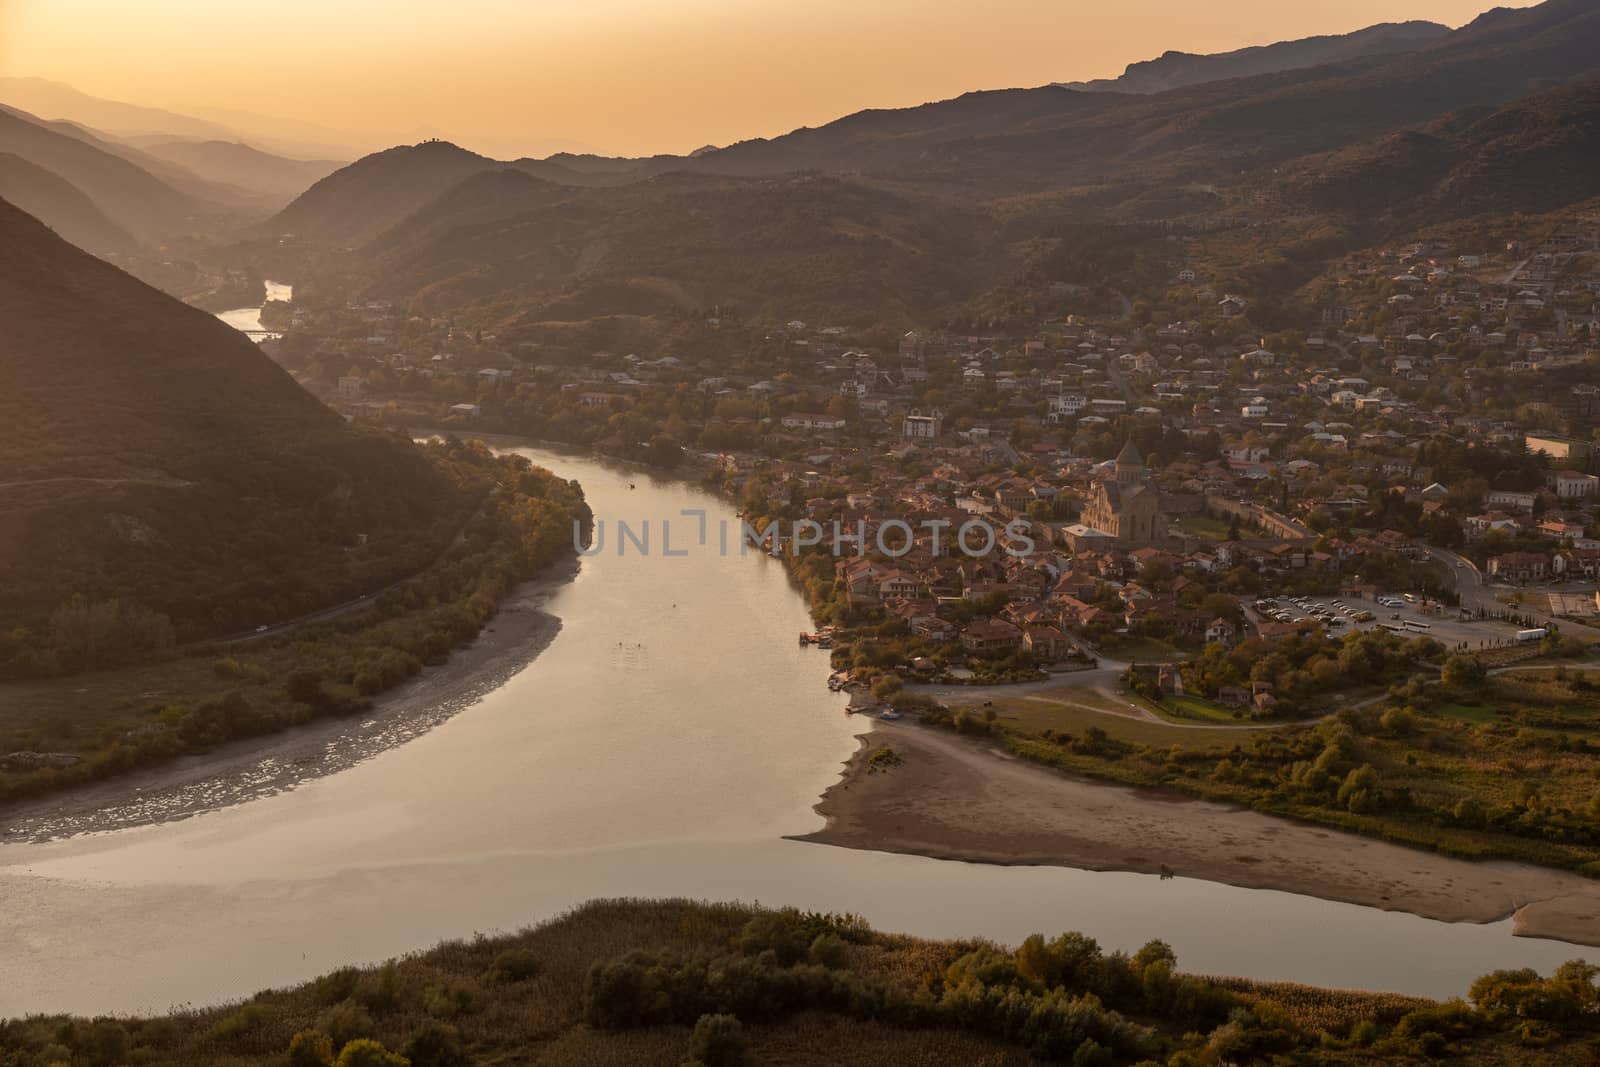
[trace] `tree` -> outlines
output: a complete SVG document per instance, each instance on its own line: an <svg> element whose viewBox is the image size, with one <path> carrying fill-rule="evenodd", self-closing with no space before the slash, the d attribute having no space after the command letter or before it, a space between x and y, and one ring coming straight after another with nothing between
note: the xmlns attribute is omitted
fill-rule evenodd
<svg viewBox="0 0 1600 1067"><path fill-rule="evenodd" d="M1338 803L1347 807L1350 811L1359 813L1371 810L1375 803L1378 780L1377 772L1370 764L1365 764L1349 772L1337 793Z"/></svg>
<svg viewBox="0 0 1600 1067"><path fill-rule="evenodd" d="M708 1067L740 1067L749 1062L747 1045L742 1026L737 1017L727 1014L705 1014L698 1019L691 1036L690 1057L703 1063Z"/></svg>
<svg viewBox="0 0 1600 1067"><path fill-rule="evenodd" d="M404 1057L389 1051L379 1042L369 1039L359 1039L349 1043L344 1046L335 1062L335 1067L410 1067L409 1061Z"/></svg>
<svg viewBox="0 0 1600 1067"><path fill-rule="evenodd" d="M1454 688L1465 688L1480 684L1486 679L1485 667L1473 656L1456 655L1448 658L1441 671L1441 681L1447 686Z"/></svg>
<svg viewBox="0 0 1600 1067"><path fill-rule="evenodd" d="M404 1055L413 1067L468 1067L471 1061L462 1044L459 1034L455 1028L445 1024L429 1021L409 1039L404 1048Z"/></svg>
<svg viewBox="0 0 1600 1067"><path fill-rule="evenodd" d="M289 1048L289 1067L328 1067L333 1061L333 1048L331 1040L325 1035L316 1031L301 1031L292 1038Z"/></svg>
<svg viewBox="0 0 1600 1067"><path fill-rule="evenodd" d="M1409 708L1401 707L1392 707L1384 712L1380 720L1382 728L1388 733L1397 736L1407 736L1414 732L1416 725L1416 718Z"/></svg>

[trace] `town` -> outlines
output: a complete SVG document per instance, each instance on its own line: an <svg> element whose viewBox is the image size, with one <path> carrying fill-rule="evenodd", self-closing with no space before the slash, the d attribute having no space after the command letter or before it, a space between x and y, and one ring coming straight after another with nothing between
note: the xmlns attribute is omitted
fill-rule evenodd
<svg viewBox="0 0 1600 1067"><path fill-rule="evenodd" d="M1282 307L1258 314L1251 295L1210 281L1228 272L1203 236L1168 236L1162 286L1130 294L1051 284L1037 294L1037 307L1065 309L1007 329L861 329L803 323L745 324L732 313L688 317L645 355L587 348L534 330L477 331L450 318L403 317L388 301L304 300L267 309L287 335L265 348L350 418L469 434L501 432L566 443L705 477L759 526L776 520L852 530L885 551L830 552L827 541L789 560L846 680L884 693L903 683L1021 682L1114 664L1157 670L1155 690L1260 719L1307 713L1334 691L1327 676L1282 693L1268 680L1222 674L1187 692L1178 664L1209 649L1261 648L1310 631L1334 638L1366 629L1434 640L1442 651L1474 652L1579 639L1600 616L1600 534L1591 537L1600 479L1591 473L1600 391L1590 380L1600 352L1600 218L1584 213L1461 243L1430 239L1347 257L1307 289L1323 296L1308 321L1284 327ZM993 531L976 553L952 534L976 517Z"/></svg>

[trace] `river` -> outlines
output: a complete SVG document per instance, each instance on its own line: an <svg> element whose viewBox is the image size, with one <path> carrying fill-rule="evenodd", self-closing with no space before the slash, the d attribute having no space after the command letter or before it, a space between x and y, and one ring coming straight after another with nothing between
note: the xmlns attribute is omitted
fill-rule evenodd
<svg viewBox="0 0 1600 1067"><path fill-rule="evenodd" d="M475 933L520 927L595 897L680 896L860 912L880 928L933 936L982 935L1013 943L1032 931L1084 930L1110 948L1134 949L1153 936L1169 940L1187 970L1436 995L1459 995L1474 975L1502 966L1550 967L1585 951L1562 943L1511 937L1509 924L1455 925L1288 894L1142 875L964 864L787 841L821 825L811 807L854 749L861 722L845 718L840 697L826 691L827 653L795 645L808 614L778 563L757 555L719 554L718 520L737 523L727 504L683 482L658 480L594 459L522 449L535 462L580 480L608 530L604 547L546 605L564 624L544 654L473 706L419 739L287 792L175 822L0 849L0 1016L42 1011L125 1012L213 1002ZM617 551L616 519L651 523L650 554ZM709 514L706 546L685 509ZM661 519L672 519L673 555L663 555Z"/></svg>
<svg viewBox="0 0 1600 1067"><path fill-rule="evenodd" d="M262 306L226 310L216 314L219 319L257 341L280 338L281 334L265 327L261 320ZM276 301L287 302L292 301L293 287L288 284L266 280L264 303Z"/></svg>

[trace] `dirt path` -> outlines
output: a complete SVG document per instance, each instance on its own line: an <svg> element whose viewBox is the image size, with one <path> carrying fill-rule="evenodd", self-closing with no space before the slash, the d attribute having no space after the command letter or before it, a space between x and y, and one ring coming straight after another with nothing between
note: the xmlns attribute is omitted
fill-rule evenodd
<svg viewBox="0 0 1600 1067"><path fill-rule="evenodd" d="M1473 863L1222 804L1077 778L1011 757L992 747L907 723L881 723L867 736L843 776L816 807L827 819L826 828L803 839L846 847L996 864L1043 865L1170 874L1253 888L1274 889L1449 921L1493 922L1515 915L1515 933L1600 946L1600 886L1572 873L1501 861ZM865 755L887 744L903 761L883 771L870 772Z"/></svg>

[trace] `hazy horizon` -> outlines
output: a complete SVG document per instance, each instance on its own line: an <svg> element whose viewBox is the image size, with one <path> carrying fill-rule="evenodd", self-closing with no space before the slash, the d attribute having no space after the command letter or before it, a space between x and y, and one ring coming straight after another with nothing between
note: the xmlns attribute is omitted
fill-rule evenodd
<svg viewBox="0 0 1600 1067"><path fill-rule="evenodd" d="M188 0L134 6L101 0L0 0L0 76L47 78L104 99L211 118L255 138L344 145L361 151L436 135L497 157L587 150L616 155L675 153L822 124L863 108L903 107L973 91L1118 76L1128 64L1168 51L1217 52L1317 34L1344 33L1376 23L1426 19L1459 27L1492 6L1481 0L1362 0L1306 10L1260 0L1220 0L1210 6L1139 0L1115 6L1042 0L1015 0L996 11L940 0L918 5L890 0L872 6L820 0L804 13L727 0L695 0L666 9L640 0L465 0L445 10L413 0L349 0L338 5L289 0L253 9L227 9Z"/></svg>

